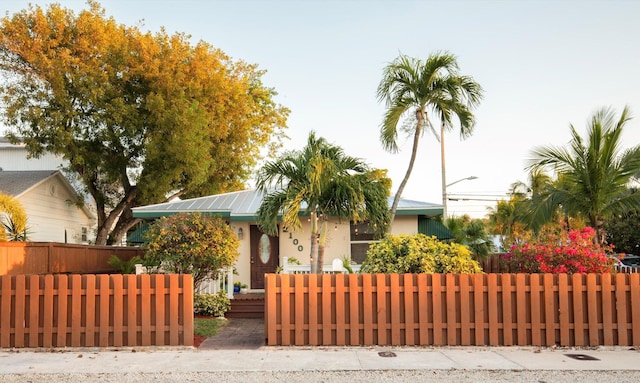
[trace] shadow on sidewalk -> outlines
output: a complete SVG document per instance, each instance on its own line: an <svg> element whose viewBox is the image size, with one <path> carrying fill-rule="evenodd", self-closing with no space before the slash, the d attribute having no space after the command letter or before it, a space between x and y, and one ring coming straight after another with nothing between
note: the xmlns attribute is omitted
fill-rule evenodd
<svg viewBox="0 0 640 383"><path fill-rule="evenodd" d="M265 345L264 323L264 319L252 319L230 318L227 323L218 334L203 341L197 349L202 350L244 349L257 349Z"/></svg>

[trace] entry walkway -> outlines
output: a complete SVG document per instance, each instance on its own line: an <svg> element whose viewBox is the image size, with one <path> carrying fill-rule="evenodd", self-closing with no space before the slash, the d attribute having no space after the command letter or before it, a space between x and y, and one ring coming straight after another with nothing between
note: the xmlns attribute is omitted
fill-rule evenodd
<svg viewBox="0 0 640 383"><path fill-rule="evenodd" d="M212 337L208 338L201 343L198 350L249 350L258 349L265 345L264 324L264 319L254 319L230 318L226 326L223 327L219 333Z"/></svg>

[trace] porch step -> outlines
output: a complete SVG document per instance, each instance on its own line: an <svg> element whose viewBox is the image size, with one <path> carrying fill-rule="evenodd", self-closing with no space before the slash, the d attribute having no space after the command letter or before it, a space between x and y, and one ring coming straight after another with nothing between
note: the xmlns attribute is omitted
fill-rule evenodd
<svg viewBox="0 0 640 383"><path fill-rule="evenodd" d="M231 300L231 308L225 315L226 317L231 318L259 319L264 318L264 305L265 301L263 293L249 293L247 294L234 294L234 299Z"/></svg>

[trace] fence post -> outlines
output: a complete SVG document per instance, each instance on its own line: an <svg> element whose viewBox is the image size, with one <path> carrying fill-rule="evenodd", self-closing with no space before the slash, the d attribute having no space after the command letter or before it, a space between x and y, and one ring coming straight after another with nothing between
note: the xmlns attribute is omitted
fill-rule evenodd
<svg viewBox="0 0 640 383"><path fill-rule="evenodd" d="M226 284L225 289L226 287L227 296L229 299L233 299L234 297L233 291L234 287L233 274L233 267L228 267L226 272L227 272Z"/></svg>

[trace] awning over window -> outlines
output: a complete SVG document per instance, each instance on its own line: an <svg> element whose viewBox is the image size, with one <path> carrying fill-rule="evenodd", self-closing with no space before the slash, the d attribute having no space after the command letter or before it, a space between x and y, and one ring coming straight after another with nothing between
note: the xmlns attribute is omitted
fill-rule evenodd
<svg viewBox="0 0 640 383"><path fill-rule="evenodd" d="M436 238L440 240L444 240L453 239L454 235L449 229L439 222L433 219L428 218L424 216L420 216L418 219L418 232L430 236L436 236Z"/></svg>

